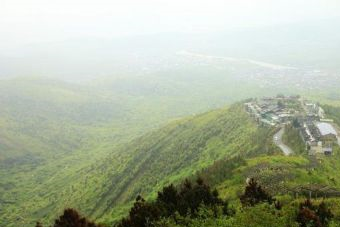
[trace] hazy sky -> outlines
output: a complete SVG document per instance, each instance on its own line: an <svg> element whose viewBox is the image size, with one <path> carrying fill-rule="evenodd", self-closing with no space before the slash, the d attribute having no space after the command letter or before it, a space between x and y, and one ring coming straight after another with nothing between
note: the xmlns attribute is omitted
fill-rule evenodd
<svg viewBox="0 0 340 227"><path fill-rule="evenodd" d="M340 0L334 0L52 0L0 0L0 47L10 47L23 44L56 41L85 37L101 37L108 38L116 36L166 32L196 32L214 30L223 30L231 28L270 25L312 20L318 20L336 17L340 14Z"/></svg>

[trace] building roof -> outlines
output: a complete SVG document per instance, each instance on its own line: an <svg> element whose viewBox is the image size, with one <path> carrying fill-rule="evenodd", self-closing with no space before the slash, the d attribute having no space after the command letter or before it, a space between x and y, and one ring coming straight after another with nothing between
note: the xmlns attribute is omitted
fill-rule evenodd
<svg viewBox="0 0 340 227"><path fill-rule="evenodd" d="M320 132L322 136L324 136L330 134L337 135L337 133L333 126L331 124L323 122L319 123L316 124L316 125Z"/></svg>

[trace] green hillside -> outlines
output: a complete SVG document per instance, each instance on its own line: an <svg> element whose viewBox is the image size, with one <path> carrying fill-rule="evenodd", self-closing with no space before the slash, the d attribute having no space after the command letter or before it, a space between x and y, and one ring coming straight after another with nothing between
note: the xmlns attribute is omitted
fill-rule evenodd
<svg viewBox="0 0 340 227"><path fill-rule="evenodd" d="M197 171L210 165L215 161L222 158L255 153L261 149L262 144L258 143L258 135L266 133L270 135L272 132L257 128L256 124L250 119L243 109L243 105L239 104L227 109L218 110L176 121L163 128L149 133L129 143L115 147L109 144L91 148L91 152L85 152L84 149L73 150L71 156L39 166L22 165L1 174L3 188L2 199L7 203L3 208L2 221L8 225L19 217L19 223L31 223L35 220L50 220L54 214L59 212L67 206L71 206L79 209L86 214L101 220L112 220L120 217L120 213L124 214L130 203L136 195L141 193L150 198L154 197L158 189L171 182L175 182L192 175ZM32 168L28 173L25 168ZM42 174L46 169L48 165L48 171ZM273 147L266 149L272 151ZM105 153L110 153L109 157ZM15 179L10 177L15 175Z"/></svg>
<svg viewBox="0 0 340 227"><path fill-rule="evenodd" d="M138 195L142 195L148 202L138 201L133 205L139 207L132 212L142 212L139 217L158 214L153 206L159 206L157 192L162 192L164 186L174 183L183 191L183 178L195 179L198 175L213 188L217 188L219 196L228 206L227 210L222 206L206 205L202 204L194 213L175 213L157 220L150 226L175 227L188 226L192 227L205 226L238 227L249 226L256 227L279 226L298 226L298 220L299 210L305 199L311 195L313 199L311 209L315 209L325 203L332 215L331 220L323 221L324 225L318 225L312 222L307 226L339 226L340 209L339 205L340 187L340 179L338 175L340 168L340 148L336 146L333 155L329 156L322 155L310 156L300 150L295 155L285 156L273 145L272 140L275 129L258 127L249 117L243 108L242 104L236 104L228 108L213 111L174 122L165 127L147 134L115 150L110 158L106 157L102 168L92 166L86 177L99 184L93 198L76 207L82 213L98 222L103 222L110 225L120 217L127 215L127 210L132 206L132 202ZM274 197L276 203L268 203L264 201L249 207L241 203L240 197L244 192L247 178L254 178L268 194ZM84 185L79 184L76 188L87 188L88 182ZM94 204L94 200L97 206L87 207L89 203ZM191 196L183 198L193 200ZM147 213L147 209L151 209L152 213Z"/></svg>
<svg viewBox="0 0 340 227"><path fill-rule="evenodd" d="M4 81L0 82L0 206L0 225L24 225L38 217L46 216L50 210L59 206L66 206L67 197L60 196L54 197L56 192L63 194L68 192L72 186L74 179L78 180L78 174L85 167L89 166L108 153L120 142L126 141L142 133L141 129L147 130L154 127L158 120L140 123L138 112L126 105L117 97L107 96L105 92L99 92L88 87L40 78L30 78ZM58 204L54 204L55 198L59 198Z"/></svg>
<svg viewBox="0 0 340 227"><path fill-rule="evenodd" d="M181 211L181 204L173 205L178 211L170 214L162 210L169 209L169 201L175 201L167 188L159 188L157 200L149 197L148 202L136 201L128 216L117 226L142 226L175 227L189 226L194 227L202 226L211 227L238 227L249 226L256 227L279 226L308 226L313 227L340 226L340 208L339 204L340 198L340 179L338 175L340 168L340 148L336 145L332 155L328 156L320 154L315 156L310 156L302 150L298 141L291 141L290 145L298 150L295 155L287 156L273 152L268 152L267 148L271 146L269 141L262 140L271 134L262 134L254 144L262 144L259 152L242 153L241 157L237 156L233 158L224 158L197 172L194 176L199 176L211 186L216 187L222 200L228 202L228 211L223 206L207 204L202 198L202 205L187 213ZM246 187L246 179L255 179L269 195L273 196L274 202L261 201L253 205L244 205L241 199ZM191 188L197 197L200 193L195 185L188 187L186 182L182 183L177 187L179 191L177 196L182 199L188 199L192 207L195 202L192 197L181 197L183 190ZM328 117L335 117L339 114L336 107L327 106L327 113ZM294 130L287 128L286 140L294 139ZM164 205L161 201L160 195L169 196ZM142 222L143 218L147 218L143 225L135 225ZM150 217L152 224L145 224ZM305 199L311 198L311 203ZM258 129L259 134L262 129Z"/></svg>
<svg viewBox="0 0 340 227"><path fill-rule="evenodd" d="M293 156L269 155L247 158L243 161L233 159L220 161L199 173L205 177L225 174L224 181L222 177L217 181L210 182L212 186L217 187L219 196L228 206L210 205L202 202L196 211L185 214L176 213L169 215L160 212L162 217L146 212L150 206L160 207L164 206L159 202L159 195L156 201L145 202L141 208L133 210L137 215L133 217L154 217L153 226L162 227L182 227L186 226L195 227L203 226L208 227L242 227L246 226L257 227L277 226L282 227L290 226L331 227L340 226L340 197L340 182L337 174L340 170L340 150L338 146L333 156L325 156L309 157L305 155ZM255 179L262 189L271 197L273 201L261 200L252 205L242 203L241 199L245 192L247 186L246 182L247 178ZM185 184L181 183L178 190L183 190ZM193 193L198 193L195 188L193 185ZM222 164L229 167L220 168ZM310 202L306 200L311 195ZM131 218L136 221L141 219ZM128 226L123 222L122 226ZM256 196L255 190L252 195ZM138 201L133 205L136 207ZM164 192L165 188L159 191ZM205 179L209 182L209 178Z"/></svg>
<svg viewBox="0 0 340 227"><path fill-rule="evenodd" d="M239 104L226 109L217 110L193 117L175 122L161 129L148 134L123 147L121 151L119 151L108 160L112 168L111 173L106 179L110 179L110 183L106 182L103 188L106 192L100 196L100 200L94 208L92 215L95 217L100 217L105 214L109 219L111 214L106 213L112 210L112 215L116 215L116 206L120 204L125 204L131 201L139 194L145 195L148 199L154 197L156 192L163 186L172 182L177 182L192 175L197 171L210 165L215 161L224 158L255 153L260 149L261 145L257 139L260 130L251 120L243 109L243 105ZM112 166L112 160L118 159L127 162L121 170L118 166ZM276 148L270 147L268 151L274 152ZM266 134L270 137L271 131Z"/></svg>
<svg viewBox="0 0 340 227"><path fill-rule="evenodd" d="M215 100L212 105L207 98L199 100L205 94L196 94L195 88L182 100L183 94L172 96L179 91L168 85L168 92L162 92L157 96L150 92L159 85L141 88L137 94L129 92L116 92L109 87L101 90L96 87L78 85L38 78L0 81L0 225L9 226L31 226L37 219L47 223L66 207L75 207L86 215L99 221L111 222L125 215L137 194L141 194L148 199L155 198L157 192L165 185L182 181L185 177L191 177L202 170L212 168L213 172L209 178L212 183L221 188L222 195L231 196L224 193L223 184L230 185L236 190L228 189L235 197L244 181L244 175L228 174L233 168L216 167L215 163L222 163L230 158L241 158L238 168L242 171L244 163L261 161L256 158L275 154L284 159L272 142L273 129L259 128L247 115L240 104L173 121L168 125L169 120L220 104L223 96L222 90L215 95ZM337 118L337 109L327 110L335 120ZM326 179L326 175L333 179L333 175L327 172L318 183ZM302 154L300 158L307 162L311 161ZM237 184L233 185L227 180L234 180ZM237 95L227 100L239 99ZM117 86L122 87L121 80Z"/></svg>
<svg viewBox="0 0 340 227"><path fill-rule="evenodd" d="M68 205L80 207L95 216L101 216L107 208L114 206L109 202L116 193L110 193L108 177L125 176L124 165L132 165L140 159L147 163L147 157L143 157L136 149L143 148L141 142L135 141L128 144L130 140L166 124L169 120L204 110L236 100L245 95L229 95L235 91L230 90L214 92L212 88L206 87L203 82L206 77L205 73L196 85L190 85L190 81L179 75L176 83L169 81L164 77L156 82L150 80L133 83L133 79L119 78L106 84L78 85L44 78L22 78L0 81L0 201L0 219L3 223L24 224L42 217L48 219L51 211L59 210ZM169 169L167 174L171 175L173 171L181 168L194 157L193 166L206 165L205 161L197 162L198 156L191 147L192 154L180 164ZM140 186L134 183L132 179L127 177L126 182L131 182L131 190L120 196L119 202L128 201ZM210 155L206 151L202 160L219 158L220 152ZM151 141L158 140L158 132L147 138L149 146L153 146ZM196 138L191 138L190 144L182 144L182 153L193 142L198 142ZM97 201L98 196L108 191L102 201ZM161 130L164 141L168 132ZM132 170L138 172L141 167L137 165ZM178 123L172 123L173 127L178 131L183 130L174 126ZM82 188L75 193L70 193L78 187ZM94 206L99 207L98 212L93 212ZM85 181L88 187L82 189ZM116 161L117 155L123 159ZM123 185L114 190L122 190ZM202 92L204 88L209 97ZM195 133L187 130L186 134ZM225 148L230 153L231 147ZM123 148L127 142L128 149ZM210 118L215 118L213 112ZM189 165L186 171L191 171ZM207 137L212 135L201 135ZM112 163L107 162L112 159Z"/></svg>

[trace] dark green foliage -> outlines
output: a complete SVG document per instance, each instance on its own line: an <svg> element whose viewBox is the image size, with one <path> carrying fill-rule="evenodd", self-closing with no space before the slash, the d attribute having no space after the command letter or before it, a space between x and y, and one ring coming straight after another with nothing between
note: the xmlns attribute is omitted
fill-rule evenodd
<svg viewBox="0 0 340 227"><path fill-rule="evenodd" d="M199 208L200 204L203 204L208 206L213 205L222 205L223 201L218 198L218 194L217 191L211 191L209 186L205 184L201 178L198 178L195 185L192 185L190 181L186 180L182 186L179 192L178 210L181 215L184 215L189 211L194 214L197 210Z"/></svg>
<svg viewBox="0 0 340 227"><path fill-rule="evenodd" d="M86 218L85 217L81 217L79 213L76 210L72 209L65 209L63 215L60 216L59 219L55 220L53 227L100 227L100 226L95 224L95 223L90 221Z"/></svg>
<svg viewBox="0 0 340 227"><path fill-rule="evenodd" d="M148 203L140 196L136 197L136 201L131 209L129 213L129 217L122 220L118 225L118 227L143 227L150 226L150 224L154 221L158 220L161 215L160 207L157 206L153 203Z"/></svg>
<svg viewBox="0 0 340 227"><path fill-rule="evenodd" d="M212 207L212 209L216 211L216 206L222 206L224 214L228 214L227 204L220 199L217 191L215 190L211 191L210 187L206 184L204 182L202 178L198 178L194 184L188 180L185 180L178 189L173 185L165 186L158 194L156 201L152 202L147 202L139 196L137 197L136 201L131 209L127 218L122 219L120 223L116 226L121 227L145 227L149 226L154 222L164 218L172 217L177 213L184 217L188 214L191 214L192 218L196 216L200 206Z"/></svg>
<svg viewBox="0 0 340 227"><path fill-rule="evenodd" d="M251 179L250 179L245 189L245 190L244 194L240 196L240 200L243 206L253 206L261 202L266 202L271 203L273 202L273 198L263 189L262 188L253 178Z"/></svg>
<svg viewBox="0 0 340 227"><path fill-rule="evenodd" d="M173 184L172 184L168 186L165 186L161 192L158 192L157 203L164 207L166 217L167 216L169 216L175 212L178 205L179 196L177 190Z"/></svg>

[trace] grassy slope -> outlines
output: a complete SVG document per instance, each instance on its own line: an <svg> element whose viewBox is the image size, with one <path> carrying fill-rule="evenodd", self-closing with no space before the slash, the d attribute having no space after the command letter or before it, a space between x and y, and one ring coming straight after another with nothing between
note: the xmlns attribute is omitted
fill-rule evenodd
<svg viewBox="0 0 340 227"><path fill-rule="evenodd" d="M57 174L48 182L42 181L40 185L35 185L34 193L26 196L31 196L31 200L25 199L25 221L41 218L48 220L56 213L60 212L65 206L72 206L93 217L101 217L101 220L110 220L118 218L133 199L140 193L151 199L162 186L171 182L176 182L186 177L192 176L195 172L210 165L216 160L241 154L256 153L262 145L258 143L257 135L261 132L244 111L243 106L238 104L228 109L221 109L174 122L163 128L149 133L137 139L126 145L113 149L110 157L104 156L98 158L99 165L88 161L77 167L70 165L59 169ZM11 220L17 216L16 212L23 213L18 210L4 220ZM77 174L66 174L68 167L74 170ZM65 184L69 187L58 188L58 184ZM64 163L77 163L77 160L69 160ZM12 211L17 206L8 206Z"/></svg>
<svg viewBox="0 0 340 227"><path fill-rule="evenodd" d="M0 223L6 225L24 224L38 217L43 217L47 216L58 207L67 205L69 191L73 189L72 184L81 180L86 174L84 168L96 163L104 155L111 151L117 142L127 140L140 133L141 128L152 128L153 124L145 125L136 122L140 119L133 119L133 114L127 107L123 107L120 101L112 97L86 88L50 80L32 79L23 80L1 81L0 87L0 127ZM81 200L80 196L75 196L76 199ZM92 190L92 185L88 188Z"/></svg>
<svg viewBox="0 0 340 227"><path fill-rule="evenodd" d="M298 154L302 154L306 152L306 146L301 137L299 133L299 130L295 128L291 125L287 125L285 128L285 131L282 138L283 142L291 148L294 152Z"/></svg>
<svg viewBox="0 0 340 227"><path fill-rule="evenodd" d="M48 220L66 206L73 206L95 217L104 216L104 220L118 217L122 208L121 204L127 204L137 193L141 192L152 197L161 185L180 179L224 156L251 150L254 154L262 152L263 145L258 142L260 132L244 114L234 113L229 110L220 110L181 121L136 140L125 147L118 147L117 142L125 141L149 130L169 118L183 114L195 112L189 104L195 103L195 110L202 109L202 103L199 99L200 95L192 92L178 106L178 100L182 100L183 96L162 95L158 96L139 94L128 94L122 96L106 91L98 93L83 87L56 82L38 80L1 82L0 87L1 91L0 146L0 159L10 163L10 168L0 165L0 194L1 206L0 216L1 224L23 225L41 218ZM222 100L226 99L221 85L218 96ZM203 106L210 107L210 99L206 98ZM234 90L230 90L234 99L238 97ZM242 124L232 123L234 119ZM107 153L111 153L111 157L107 158ZM157 157L154 161L150 155ZM169 163L169 168L163 168ZM111 212L112 207L116 208Z"/></svg>
<svg viewBox="0 0 340 227"><path fill-rule="evenodd" d="M307 187L321 188L325 186L340 191L340 180L338 173L340 170L340 149L337 145L332 156L317 155L319 156L308 156L306 151L303 148L303 144L296 130L289 127L284 136L286 143L290 145L293 149L300 151L296 154L291 156L284 156L280 155L255 157L246 160L246 164L234 170L229 174L233 176L217 186L224 197L237 201L237 195L241 193L244 187L246 177L256 177L273 195L282 194L294 194L292 191L302 194L304 193L298 188L302 186ZM327 106L325 109L328 117L333 118L337 123L340 112L338 107Z"/></svg>
<svg viewBox="0 0 340 227"><path fill-rule="evenodd" d="M308 189L313 191L312 197L319 196L318 202L320 202L324 196L331 197L334 191L340 192L340 179L338 174L340 170L340 148L336 146L332 156L319 155L315 156L308 156L305 151L301 150L298 154L287 156L273 152L269 155L263 150L255 153L255 155L248 154L243 156L244 158L231 159L227 158L211 165L200 172L207 181L218 189L222 197L229 200L231 204L237 211L236 216L230 219L225 217L217 219L212 214L210 219L202 219L192 220L192 226L264 226L271 225L284 226L289 219L293 224L298 203L304 200L302 197L294 200L294 195L304 196L308 196ZM283 203L284 207L280 214L275 214L273 209L262 205L247 209L242 209L238 198L243 191L245 186L245 182L248 177L256 178L263 187ZM339 218L340 210L338 205L340 198L336 197L325 200L330 207L335 217L332 226L338 226L340 222ZM286 140L297 149L299 148L299 141L295 141L295 137L299 135L294 130L289 129L286 135ZM266 148L265 144L269 142L264 140L261 135L254 144L261 144L260 148ZM328 110L327 114L331 117L335 118L340 113L331 107L333 111ZM258 128L257 133L262 131ZM293 138L294 141L288 141ZM174 224L170 226L178 226ZM302 188L307 188L307 191Z"/></svg>
<svg viewBox="0 0 340 227"><path fill-rule="evenodd" d="M188 96L183 103L183 107L177 108L175 104L178 97L170 97L163 94L157 98L150 94L146 97L141 94L130 94L116 95L111 91L105 90L99 93L89 88L55 81L32 78L24 80L0 81L0 94L1 113L0 122L0 180L1 203L0 220L7 225L23 224L38 219L51 217L53 212L59 211L66 206L75 206L95 216L100 216L113 206L111 199L120 204L130 200L141 186L141 182L153 177L149 168L145 173L141 170L151 159L143 156L139 149L143 148L145 139L145 149L152 145L152 141L157 141L159 134L164 134L160 142L169 148L159 146L154 148L162 150L157 161L161 163L163 156L176 149L188 154L180 164L173 163L174 166L167 170L162 167L156 167L177 179L192 172L192 168L197 169L220 157L223 152L230 152L234 147L223 148L223 142L217 137L209 142L207 150L201 153L196 153L196 147L189 147L194 143L199 143L194 146L206 146L200 143L212 135L201 132L203 126L208 133L220 133L214 131L215 125L208 125L225 111L213 112L198 118L185 120L183 125L189 129L179 135L184 138L191 139L186 145L184 140L181 148L167 143L167 136L172 129L177 133L184 129L174 123L163 130L158 131L132 143L126 148L116 148L117 144L128 140L155 127L165 120L189 112L187 103L196 98ZM110 181L111 177L120 184L115 190L129 189L115 199L116 191L110 190ZM210 154L209 149L216 149L216 143L220 146L220 150ZM201 141L193 137L195 133L202 133ZM132 179L129 170L140 174ZM180 138L173 134L173 143ZM150 184L145 191L154 191ZM194 164L194 167L185 167L186 163ZM92 212L93 207L98 207L98 212ZM237 138L238 128L232 136ZM151 117L150 110L155 110ZM139 161L145 164L139 166ZM97 200L103 195L103 200ZM113 157L107 158L108 153ZM119 180L126 177L125 181Z"/></svg>
<svg viewBox="0 0 340 227"><path fill-rule="evenodd" d="M100 216L114 206L128 202L134 199L139 192L148 198L154 196L156 191L166 184L177 181L191 175L196 171L209 165L220 158L248 152L255 150L252 137L256 134L257 128L244 111L242 105L236 105L231 108L214 111L191 118L175 122L162 129L156 131L140 138L123 148L123 152L117 152L122 160L126 160L126 164L120 172L114 174L108 178L112 181L112 186L107 188L107 192L101 196L101 199L95 208L94 216ZM117 158L113 156L113 160Z"/></svg>
<svg viewBox="0 0 340 227"><path fill-rule="evenodd" d="M247 159L245 163L239 164L227 174L233 177L227 177L226 180L216 185L222 197L229 200L231 206L237 212L233 217L221 216L216 218L212 213L203 213L202 218L188 219L190 224L172 224L167 226L177 227L184 226L196 227L200 226L213 227L217 227L221 226L226 227L249 226L253 227L264 226L299 226L295 221L299 203L301 203L309 194L297 189L302 187L313 188L332 188L340 191L340 180L338 173L340 170L340 150L338 146L333 156L326 156L322 155L318 156L314 159L305 155L289 156L278 155L254 157ZM279 200L283 206L282 210L278 211L267 204L260 204L254 207L242 207L239 200L239 196L244 190L246 177L253 177L257 179L262 186ZM316 194L312 194L314 205L324 201L331 210L334 216L330 226L340 226L340 216L339 197L331 197L324 200L322 193L318 192L318 198L315 198ZM295 195L300 196L295 199Z"/></svg>

